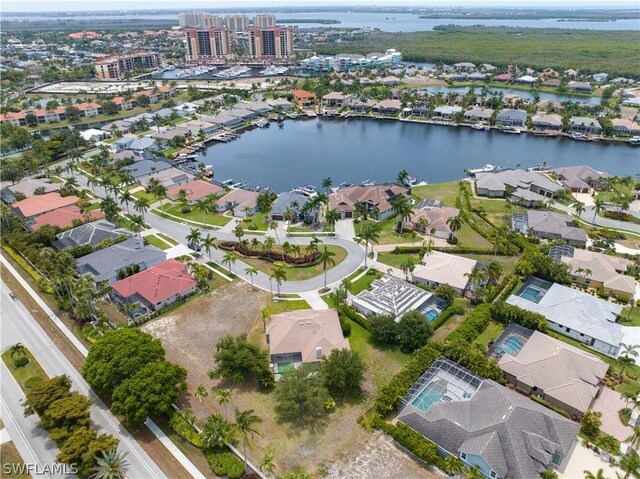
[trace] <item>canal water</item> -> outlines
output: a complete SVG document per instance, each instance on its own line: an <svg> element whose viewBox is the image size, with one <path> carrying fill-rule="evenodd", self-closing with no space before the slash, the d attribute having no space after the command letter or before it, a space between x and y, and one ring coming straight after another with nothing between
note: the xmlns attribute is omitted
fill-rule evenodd
<svg viewBox="0 0 640 479"><path fill-rule="evenodd" d="M543 91L539 91L539 97L541 101L556 101L561 103L567 100L577 103L585 103L600 104L602 98L583 95L564 95ZM522 98L531 101L535 98L534 97L532 90L524 90L509 88L492 87L489 88L493 92L501 92L505 95L517 95ZM451 92L466 94L471 87L467 86L461 87L437 86L439 87L427 87L426 90L432 93L436 93L440 92L445 94ZM476 93L481 93L484 84L480 82L473 86Z"/></svg>
<svg viewBox="0 0 640 479"><path fill-rule="evenodd" d="M314 119L285 122L281 129L273 123L268 129L256 129L243 133L238 141L210 146L198 160L212 166L216 179L221 181L229 178L247 182L252 186L265 185L278 192L309 183L319 188L322 178L331 177L335 186L343 182L358 183L368 180L379 182L394 181L399 170L405 169L420 181L441 182L456 180L464 176L464 168L473 168L491 164L507 167L528 167L547 162L550 167L585 164L620 176L640 174L640 148L622 144L578 142L570 139L537 137L443 126L368 119L330 120Z"/></svg>

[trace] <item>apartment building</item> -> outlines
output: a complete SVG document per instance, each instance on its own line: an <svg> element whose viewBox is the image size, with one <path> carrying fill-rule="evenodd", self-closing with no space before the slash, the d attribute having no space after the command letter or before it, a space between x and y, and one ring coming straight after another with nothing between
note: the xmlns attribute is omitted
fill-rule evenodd
<svg viewBox="0 0 640 479"><path fill-rule="evenodd" d="M249 18L245 15L229 15L224 18L224 25L228 28L230 32L244 32L248 31L249 27Z"/></svg>
<svg viewBox="0 0 640 479"><path fill-rule="evenodd" d="M275 15L271 14L259 14L254 16L253 23L253 28L264 28L276 26L276 20Z"/></svg>
<svg viewBox="0 0 640 479"><path fill-rule="evenodd" d="M178 14L178 20L180 28L203 26L205 16L207 15L206 12L200 11L186 11Z"/></svg>
<svg viewBox="0 0 640 479"><path fill-rule="evenodd" d="M127 73L139 70L146 70L159 68L161 63L160 57L157 53L151 52L139 51L121 55L112 55L106 56L98 60L94 64L98 80L120 80L124 79Z"/></svg>
<svg viewBox="0 0 640 479"><path fill-rule="evenodd" d="M254 58L272 58L279 59L293 56L293 27L275 27L257 28L253 28L249 29L249 55Z"/></svg>
<svg viewBox="0 0 640 479"><path fill-rule="evenodd" d="M191 29L185 30L186 48L186 61L196 62L205 62L226 57L231 54L229 32L229 28Z"/></svg>

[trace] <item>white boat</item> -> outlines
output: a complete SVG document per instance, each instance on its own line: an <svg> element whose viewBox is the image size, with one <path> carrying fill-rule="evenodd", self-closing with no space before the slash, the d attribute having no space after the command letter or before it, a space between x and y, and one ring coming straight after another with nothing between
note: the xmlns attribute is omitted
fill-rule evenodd
<svg viewBox="0 0 640 479"><path fill-rule="evenodd" d="M534 165L536 166L528 167L527 170L529 172L541 172L546 170L544 169L546 169L544 165Z"/></svg>
<svg viewBox="0 0 640 479"><path fill-rule="evenodd" d="M586 134L580 133L572 133L571 136L572 139L578 141L591 141L591 140Z"/></svg>
<svg viewBox="0 0 640 479"><path fill-rule="evenodd" d="M317 192L316 188L312 185L304 185L306 186L297 187L290 191L309 197L316 196Z"/></svg>
<svg viewBox="0 0 640 479"><path fill-rule="evenodd" d="M489 126L481 124L482 123L478 123L471 125L471 127L472 129L481 131L485 131L489 130Z"/></svg>
<svg viewBox="0 0 640 479"><path fill-rule="evenodd" d="M634 136L627 140L627 144L628 143L632 145L640 145L640 136Z"/></svg>
<svg viewBox="0 0 640 479"><path fill-rule="evenodd" d="M409 187L410 187L416 184L417 182L416 178L410 176L403 180L403 182L404 186Z"/></svg>
<svg viewBox="0 0 640 479"><path fill-rule="evenodd" d="M521 132L521 130L515 127L507 126L505 127L504 127L500 130L504 133L511 134L520 134Z"/></svg>
<svg viewBox="0 0 640 479"><path fill-rule="evenodd" d="M269 122L266 119L262 118L256 121L256 126L257 126L261 128L266 128L269 126Z"/></svg>
<svg viewBox="0 0 640 479"><path fill-rule="evenodd" d="M484 173L498 171L502 170L502 167L489 164L487 164L480 168L473 169L469 169L468 172L469 175L474 175L480 173Z"/></svg>

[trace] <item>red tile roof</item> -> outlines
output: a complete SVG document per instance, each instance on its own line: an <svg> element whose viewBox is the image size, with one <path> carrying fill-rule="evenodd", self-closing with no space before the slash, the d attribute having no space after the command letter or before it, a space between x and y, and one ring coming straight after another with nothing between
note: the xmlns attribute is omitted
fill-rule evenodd
<svg viewBox="0 0 640 479"><path fill-rule="evenodd" d="M54 114L59 114L57 115L64 114L65 112L65 108L59 106L54 109L49 110L45 109L36 109L34 113L37 116L44 116Z"/></svg>
<svg viewBox="0 0 640 479"><path fill-rule="evenodd" d="M96 109L101 107L102 106L97 103L93 102L86 102L82 103L76 104L74 106L79 110Z"/></svg>
<svg viewBox="0 0 640 479"><path fill-rule="evenodd" d="M500 80L507 81L512 79L513 78L511 74L505 73L504 74L500 74L495 76L494 79L500 81Z"/></svg>
<svg viewBox="0 0 640 479"><path fill-rule="evenodd" d="M183 263L174 259L171 259L160 263L146 270L128 277L113 284L112 287L121 297L128 298L137 293L137 294L148 302L154 305L171 297L177 294L183 294L195 287L196 281L192 279Z"/></svg>
<svg viewBox="0 0 640 479"><path fill-rule="evenodd" d="M196 180L172 188L167 191L167 196L171 199L178 198L181 190L185 190L186 194L186 199L189 201L195 201L205 197L210 194L216 194L224 191L224 189L216 185L200 180Z"/></svg>
<svg viewBox="0 0 640 479"><path fill-rule="evenodd" d="M26 117L25 113L23 112L7 112L6 114L0 115L0 121L10 120L17 119L25 119Z"/></svg>
<svg viewBox="0 0 640 479"><path fill-rule="evenodd" d="M53 192L42 195L38 195L16 202L12 206L19 214L27 218L35 216L60 208L72 205L80 199L76 196L70 195L72 196L63 197L57 192Z"/></svg>
<svg viewBox="0 0 640 479"><path fill-rule="evenodd" d="M91 221L101 219L104 217L104 213L99 210L92 210L85 216L77 206L71 205L48 212L34 218L30 226L31 230L37 230L43 226L47 225L56 226L64 229L72 227L74 220L85 221Z"/></svg>
<svg viewBox="0 0 640 479"><path fill-rule="evenodd" d="M303 90L298 90L300 89L292 91L295 98L303 99L307 99L316 98L316 95L310 92Z"/></svg>
<svg viewBox="0 0 640 479"><path fill-rule="evenodd" d="M164 85L164 86L157 87L157 90L162 93L168 93L174 91L174 89L172 86L168 85Z"/></svg>

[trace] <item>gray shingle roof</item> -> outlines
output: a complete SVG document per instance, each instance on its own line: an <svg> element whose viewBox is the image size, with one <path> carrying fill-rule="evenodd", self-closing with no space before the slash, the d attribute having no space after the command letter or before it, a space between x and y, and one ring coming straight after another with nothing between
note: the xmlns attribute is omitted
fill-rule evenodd
<svg viewBox="0 0 640 479"><path fill-rule="evenodd" d="M128 170L133 178L137 179L141 177L146 176L154 172L158 172L166 169L171 168L171 164L165 161L142 160L128 166L124 169Z"/></svg>
<svg viewBox="0 0 640 479"><path fill-rule="evenodd" d="M95 248L98 244L107 239L115 239L122 235L131 236L131 232L125 229L119 228L111 222L103 220L90 222L63 232L56 235L57 240L52 244L56 249L60 250L77 246L88 244Z"/></svg>
<svg viewBox="0 0 640 479"><path fill-rule="evenodd" d="M288 207L290 209L292 201L297 201L299 210L309 201L308 197L298 193L290 192L283 192L278 195L278 197L274 203L271 213L271 215L280 215L284 214Z"/></svg>

